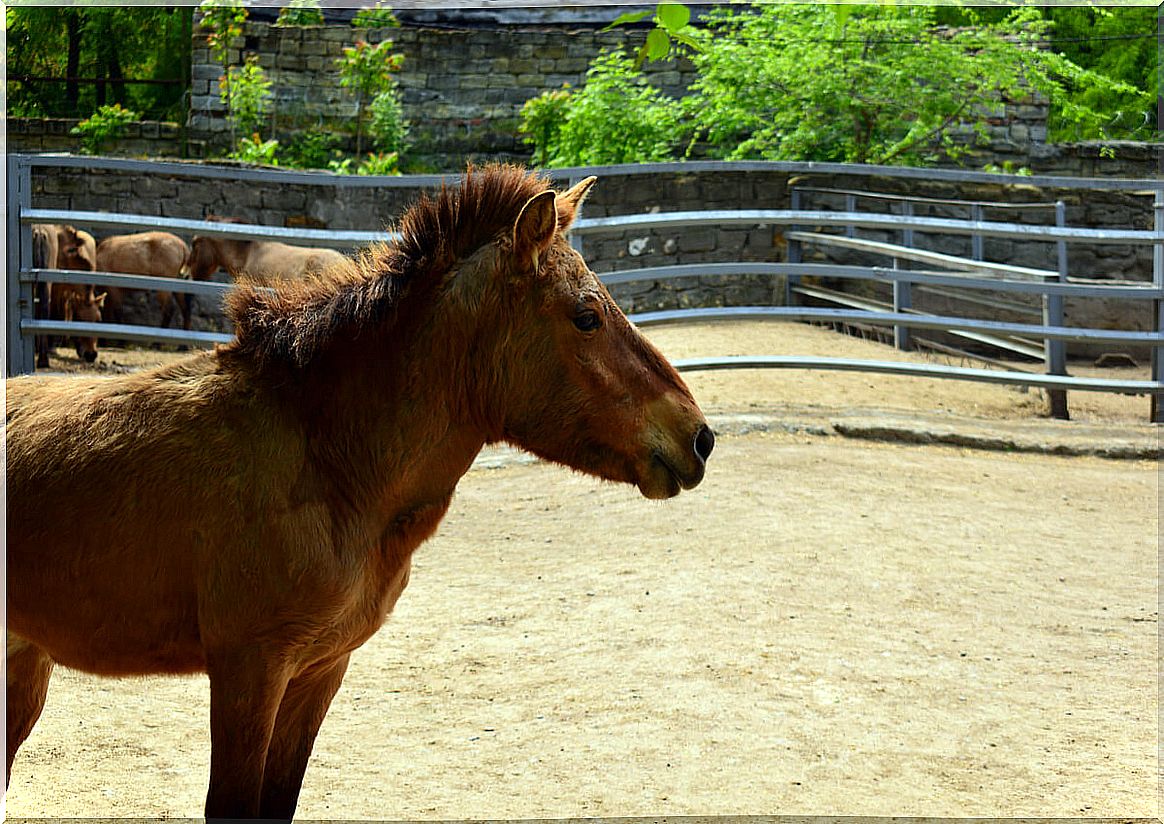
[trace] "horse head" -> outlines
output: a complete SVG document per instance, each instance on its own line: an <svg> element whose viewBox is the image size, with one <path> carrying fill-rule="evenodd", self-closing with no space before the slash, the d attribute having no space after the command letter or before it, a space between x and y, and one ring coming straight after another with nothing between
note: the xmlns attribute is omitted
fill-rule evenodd
<svg viewBox="0 0 1164 824"><path fill-rule="evenodd" d="M64 300L64 320L69 322L74 321L98 323L102 320L102 311L106 297L105 293L96 295L93 286L77 287ZM93 363L98 356L97 337L75 337L74 343L77 356L88 363Z"/></svg>
<svg viewBox="0 0 1164 824"><path fill-rule="evenodd" d="M496 296L503 321L494 325L496 334L491 342L490 406L502 414L492 422L492 439L508 441L540 456L610 480L632 483L648 498L668 498L697 485L704 476L706 462L714 445L714 435L680 375L626 317L565 235L595 178L588 178L562 194L548 190L527 200L511 227L491 248L491 278L498 287L480 292Z"/></svg>

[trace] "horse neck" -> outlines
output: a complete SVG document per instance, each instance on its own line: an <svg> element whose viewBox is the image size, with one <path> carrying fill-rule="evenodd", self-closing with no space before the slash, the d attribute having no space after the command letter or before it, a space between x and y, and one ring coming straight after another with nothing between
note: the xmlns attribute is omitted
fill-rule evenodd
<svg viewBox="0 0 1164 824"><path fill-rule="evenodd" d="M456 337L447 333L447 313L401 305L397 324L358 336L306 368L302 396L310 399L307 424L308 432L319 436L323 463L330 463L335 482L349 485L345 495L364 502L401 503L446 499L461 476L466 472L488 437L469 412L471 387L465 381L465 347L449 343Z"/></svg>
<svg viewBox="0 0 1164 824"><path fill-rule="evenodd" d="M244 270L250 253L254 245L254 241L243 240L228 238L221 238L216 241L217 253L219 264L222 268L233 274Z"/></svg>

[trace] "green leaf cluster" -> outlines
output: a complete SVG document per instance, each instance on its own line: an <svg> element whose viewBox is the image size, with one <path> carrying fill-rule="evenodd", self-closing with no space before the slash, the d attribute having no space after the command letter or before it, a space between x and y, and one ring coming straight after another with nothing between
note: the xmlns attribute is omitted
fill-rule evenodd
<svg viewBox="0 0 1164 824"><path fill-rule="evenodd" d="M276 20L275 25L283 27L300 27L321 26L325 22L319 0L290 0L287 6L283 7Z"/></svg>
<svg viewBox="0 0 1164 824"><path fill-rule="evenodd" d="M342 56L335 61L340 71L340 85L350 90L357 102L356 132L357 136L357 154L362 154L365 115L369 102L377 113L373 136L380 142L381 148L392 150L401 148L407 131L403 116L399 90L392 73L399 71L403 63L403 55L392 51L393 43L387 40L374 45L361 40L351 47L344 47Z"/></svg>
<svg viewBox="0 0 1164 824"><path fill-rule="evenodd" d="M98 154L107 140L116 139L122 135L126 125L137 120L141 116L135 111L123 108L120 104L103 105L90 117L83 120L70 130L72 134L81 135L82 154Z"/></svg>
<svg viewBox="0 0 1164 824"><path fill-rule="evenodd" d="M540 163L559 166L601 162L638 162L676 157L679 147L710 158L792 160L921 165L964 154L1003 117L1005 104L1035 103L1039 95L1051 102L1052 122L1079 135L1111 136L1111 101L1120 101L1121 111L1142 111L1152 100L1136 85L1078 65L1060 52L1043 48L1054 24L1040 9L1029 7L952 11L931 6L776 4L720 6L704 19L704 27L688 33L699 48L690 55L698 76L681 102L672 101L647 84L632 62L604 56L595 60L582 90L541 94L523 108L523 130ZM625 14L616 24L644 18Z"/></svg>
<svg viewBox="0 0 1164 824"><path fill-rule="evenodd" d="M393 13L391 8L378 2L374 7L360 9L352 19L352 26L358 28L374 28L399 27L400 23Z"/></svg>
<svg viewBox="0 0 1164 824"><path fill-rule="evenodd" d="M230 118L235 128L244 134L259 133L270 110L272 81L268 80L257 55L247 55L243 66L231 66L220 80L220 97L227 106Z"/></svg>
<svg viewBox="0 0 1164 824"><path fill-rule="evenodd" d="M527 142L535 146L541 165L549 167L644 162L668 159L676 150L680 134L681 106L652 86L635 70L631 59L616 52L606 52L595 59L588 71L585 86L575 91L565 89L546 93L527 102L522 108L520 128Z"/></svg>
<svg viewBox="0 0 1164 824"><path fill-rule="evenodd" d="M653 16L654 27L648 32L644 42L635 53L634 68L639 70L647 60L661 60L671 56L677 44L693 51L699 51L701 47L690 24L691 18L690 8L680 3L663 2L658 4ZM608 31L617 27L641 22L652 16L650 11L623 13L602 31Z"/></svg>
<svg viewBox="0 0 1164 824"><path fill-rule="evenodd" d="M199 6L201 14L201 27L206 31L208 46L215 60L225 67L228 61L230 45L234 39L241 36L248 14L246 9L239 0L202 0Z"/></svg>

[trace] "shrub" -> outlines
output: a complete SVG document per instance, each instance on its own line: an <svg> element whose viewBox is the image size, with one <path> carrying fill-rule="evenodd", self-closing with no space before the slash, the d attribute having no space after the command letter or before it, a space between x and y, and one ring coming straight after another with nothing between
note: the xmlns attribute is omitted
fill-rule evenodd
<svg viewBox="0 0 1164 824"><path fill-rule="evenodd" d="M106 140L116 139L122 135L127 124L139 119L139 113L116 104L101 106L93 115L77 124L70 133L80 135L82 154L96 154L100 152Z"/></svg>
<svg viewBox="0 0 1164 824"><path fill-rule="evenodd" d="M372 28L399 27L400 23L394 15L390 7L383 6L378 2L373 8L360 9L352 19L352 26L360 28Z"/></svg>
<svg viewBox="0 0 1164 824"><path fill-rule="evenodd" d="M672 157L684 134L680 105L649 84L633 67L632 59L608 51L596 58L588 72L585 86L574 92L551 92L529 101L523 109L521 128L546 166L591 165L659 161Z"/></svg>
<svg viewBox="0 0 1164 824"><path fill-rule="evenodd" d="M384 152L376 154L370 154L357 166L356 174L372 176L379 175L400 175L398 166L399 156L397 152Z"/></svg>
<svg viewBox="0 0 1164 824"><path fill-rule="evenodd" d="M324 19L319 0L290 0L289 4L281 10L275 24L276 26L295 27L319 26L324 24Z"/></svg>
<svg viewBox="0 0 1164 824"><path fill-rule="evenodd" d="M236 150L229 155L233 159L251 163L278 166L277 154L279 144L277 140L269 140L263 141L260 135L256 132L249 137L241 139Z"/></svg>
<svg viewBox="0 0 1164 824"><path fill-rule="evenodd" d="M280 160L282 164L292 168L315 169L328 168L329 163L342 157L339 146L341 139L337 134L321 131L297 133L280 153Z"/></svg>
<svg viewBox="0 0 1164 824"><path fill-rule="evenodd" d="M368 107L369 115L368 132L377 148L384 152L399 153L405 148L409 125L404 118L403 109L398 87L393 81L390 88L377 94Z"/></svg>

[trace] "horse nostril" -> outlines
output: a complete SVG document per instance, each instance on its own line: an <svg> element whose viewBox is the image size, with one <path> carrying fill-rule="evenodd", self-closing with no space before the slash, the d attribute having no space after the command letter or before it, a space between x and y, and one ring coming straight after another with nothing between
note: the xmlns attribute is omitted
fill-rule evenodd
<svg viewBox="0 0 1164 824"><path fill-rule="evenodd" d="M694 443L694 449L697 456L704 462L709 458L714 448L715 442L715 435L708 426L704 425L697 431Z"/></svg>

